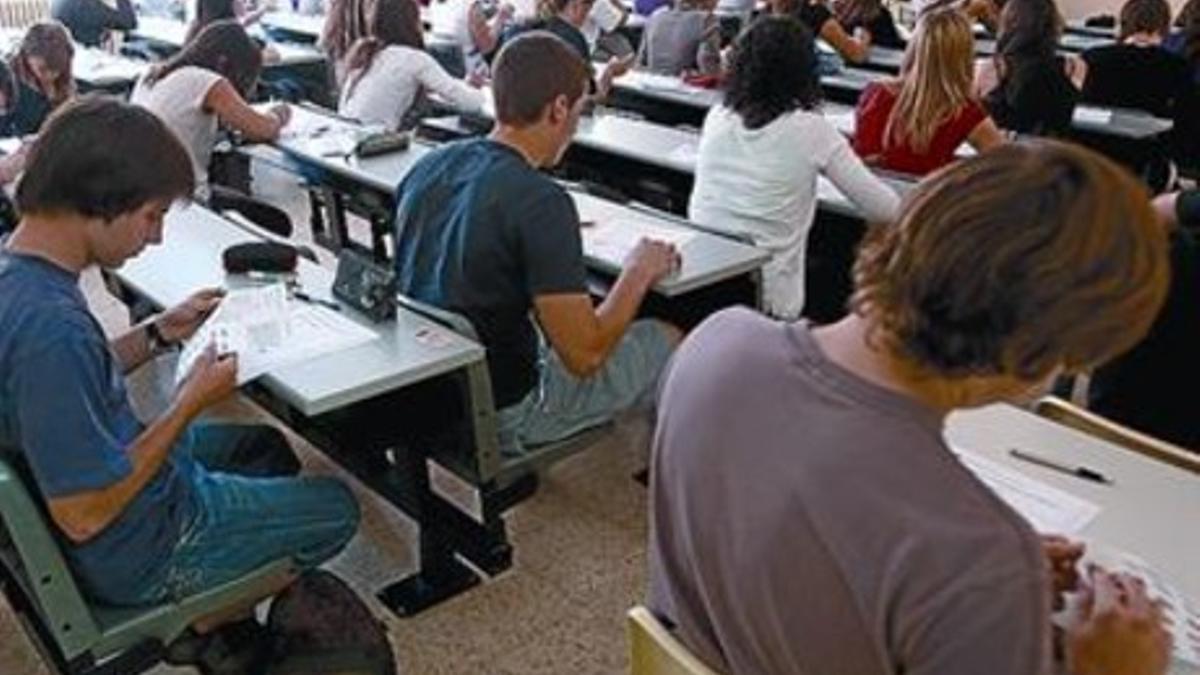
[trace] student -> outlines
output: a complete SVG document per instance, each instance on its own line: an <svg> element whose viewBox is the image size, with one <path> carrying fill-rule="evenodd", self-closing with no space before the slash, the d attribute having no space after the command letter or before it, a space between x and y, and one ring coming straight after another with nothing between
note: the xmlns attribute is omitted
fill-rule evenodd
<svg viewBox="0 0 1200 675"><path fill-rule="evenodd" d="M371 35L368 25L368 0L330 0L330 5L319 41L319 44L326 54L333 71L335 80L339 87L344 81L345 70L344 61L350 50L361 39Z"/></svg>
<svg viewBox="0 0 1200 675"><path fill-rule="evenodd" d="M481 0L431 0L427 7L427 14L432 34L449 38L462 49L468 73L479 72L498 47L502 32L509 24L515 12L513 5L507 2L499 3L490 19Z"/></svg>
<svg viewBox="0 0 1200 675"><path fill-rule="evenodd" d="M137 18L134 6L131 0L116 0L115 8L103 0L53 0L51 4L51 17L60 22L67 28L75 41L86 47L99 47L106 41L111 31L131 31L137 27Z"/></svg>
<svg viewBox="0 0 1200 675"><path fill-rule="evenodd" d="M15 109L17 102L17 83L13 73L6 63L0 60L0 124L7 126L7 122L10 112ZM10 185L21 173L28 150L28 144L23 142L16 152L0 156L0 188ZM18 135L14 130L6 128L0 133L7 138ZM6 209L0 204L0 221ZM0 201L7 203L7 195L0 195ZM5 228L0 223L0 231L6 231L10 228Z"/></svg>
<svg viewBox="0 0 1200 675"><path fill-rule="evenodd" d="M651 286L677 266L679 257L670 245L644 239L634 248L604 302L594 308L586 286L578 212L567 192L538 170L555 166L570 142L584 104L588 77L587 65L559 39L536 31L514 38L502 48L493 66L493 86L497 125L489 137L447 144L423 157L406 176L397 192L396 267L399 292L468 317L486 349L504 457L517 457L527 448L555 441L610 420L618 412L652 396L659 375L679 337L678 331L654 320L635 321L639 305Z"/></svg>
<svg viewBox="0 0 1200 675"><path fill-rule="evenodd" d="M188 154L173 132L147 111L111 99L95 97L73 103L52 118L34 146L16 196L23 219L0 253L0 368L4 394L0 399L0 446L13 449L30 469L35 489L60 535L75 578L90 597L109 605L159 605L227 583L271 561L289 557L302 568L313 568L340 551L357 528L358 508L352 493L334 478L293 476L301 467L280 432L268 427L195 423L197 416L236 390L237 356L218 357L212 350L201 356L161 416L145 425L134 415L123 376L192 334L221 299L218 290L200 291L178 307L149 319L111 341L106 338L78 286L81 273L94 266L116 268L162 238L163 216L174 201L189 197L194 183Z"/></svg>
<svg viewBox="0 0 1200 675"><path fill-rule="evenodd" d="M1148 335L1134 348L1092 372L1088 389L1088 407L1094 412L1137 430L1195 452L1200 452L1200 425L1193 399L1182 394L1200 375L1200 354L1195 347L1200 341L1200 278L1200 191L1193 190L1161 196L1154 201L1160 217L1171 229L1171 284L1167 300Z"/></svg>
<svg viewBox="0 0 1200 675"><path fill-rule="evenodd" d="M505 33L504 42L528 30L542 30L550 32L564 41L584 62L586 66L593 75L590 86L592 99L604 99L610 90L612 81L627 72L634 62L635 54L624 58L610 58L598 76L593 72L592 49L581 30L589 15L595 0L543 0L539 18L527 23L510 27Z"/></svg>
<svg viewBox="0 0 1200 675"><path fill-rule="evenodd" d="M1153 217L1144 188L1114 163L1078 146L1040 141L1004 147L964 161L920 183L895 222L876 227L858 252L851 314L830 326L776 322L741 308L718 313L695 330L675 355L662 385L652 459L648 605L699 658L721 673L793 673L1043 675L1059 672L1052 660L1051 597L1073 588L1082 547L1057 538L1040 541L1031 526L966 469L941 436L951 411L1026 398L1062 371L1078 371L1119 354L1144 336L1167 290L1166 234ZM1090 569L1079 584L1084 600L1071 616L1062 645L1072 675L1158 675L1166 672L1170 640L1139 579Z"/></svg>
<svg viewBox="0 0 1200 675"><path fill-rule="evenodd" d="M247 104L245 98L254 88L262 67L261 50L237 21L223 20L209 25L173 57L149 70L136 84L130 100L156 114L183 140L190 153L196 178L196 197L216 210L233 209L274 233L289 237L292 228L290 220L285 213L229 188L209 185L208 171L213 149L219 139L219 129L222 125L249 140L262 142L274 140L290 118L290 110L286 104L277 105L265 112L259 112Z"/></svg>
<svg viewBox="0 0 1200 675"><path fill-rule="evenodd" d="M1181 56L1191 65L1194 83L1200 85L1200 0L1189 0L1180 11L1175 22L1176 30L1170 33L1164 41L1163 46L1169 51Z"/></svg>
<svg viewBox="0 0 1200 675"><path fill-rule="evenodd" d="M864 166L841 133L818 110L820 91L813 39L808 29L791 17L766 17L753 23L736 41L732 50L723 103L711 109L705 120L699 146L695 182L689 206L689 219L704 226L750 235L756 245L773 253L763 275L765 310L774 316L795 320L804 308L807 239L816 212L818 176L825 175L861 209L869 220L889 221L898 210L899 198Z"/></svg>
<svg viewBox="0 0 1200 675"><path fill-rule="evenodd" d="M626 38L617 31L626 24L629 13L622 0L594 0L586 20L580 28L588 44L590 52L618 58L632 54L636 51Z"/></svg>
<svg viewBox="0 0 1200 675"><path fill-rule="evenodd" d="M861 29L869 36L868 43L882 47L894 49L903 49L906 45L897 28L893 15L880 0L836 0L833 4L835 16L844 29L853 33Z"/></svg>
<svg viewBox="0 0 1200 675"><path fill-rule="evenodd" d="M234 19L247 27L258 21L265 12L265 6L254 11L248 12L245 5L244 0L195 0L195 13L188 26L185 39L185 43L190 41L205 27L217 21Z"/></svg>
<svg viewBox="0 0 1200 675"><path fill-rule="evenodd" d="M1056 53L1064 22L1052 0L1009 0L1001 14L997 49L993 58L979 61L975 77L977 94L981 96L993 120L1002 128L1021 134L1065 136L1071 128L1074 111L1087 70L1086 62L1075 56L1062 57Z"/></svg>
<svg viewBox="0 0 1200 675"><path fill-rule="evenodd" d="M382 125L390 129L399 129L418 92L423 91L437 94L456 107L473 111L482 110L486 99L481 91L447 74L432 56L424 51L419 13L414 0L374 0L372 7L374 31L372 37L361 39L347 58L347 77L341 92L338 109L339 114L368 123Z"/></svg>
<svg viewBox="0 0 1200 675"><path fill-rule="evenodd" d="M966 141L978 151L985 151L1003 142L1003 136L972 91L973 41L970 23L964 14L953 8L925 12L919 22L905 54L898 79L869 84L861 95L856 110L855 150L869 163L880 168L915 175L924 175L952 162L960 145Z"/></svg>
<svg viewBox="0 0 1200 675"><path fill-rule="evenodd" d="M808 27L815 36L823 40L844 59L852 63L864 63L870 54L871 36L865 28L860 27L850 32L820 0L769 0L770 13L777 16L782 15L792 16Z"/></svg>
<svg viewBox="0 0 1200 675"><path fill-rule="evenodd" d="M36 134L44 121L51 112L76 93L72 71L74 47L67 29L58 21L37 22L28 28L10 62L17 81L16 100L5 121L8 135L27 135Z"/></svg>
<svg viewBox="0 0 1200 675"><path fill-rule="evenodd" d="M1187 98L1192 87L1192 72L1184 58L1163 48L1162 44L1170 25L1170 7L1165 0L1127 0L1120 11L1118 43L1088 49L1083 56L1089 68L1082 92L1083 100L1090 103L1144 110L1161 117L1174 118Z"/></svg>
<svg viewBox="0 0 1200 675"><path fill-rule="evenodd" d="M673 5L651 16L646 23L638 55L638 65L656 73L677 76L689 71L710 74L720 73L721 63L719 23L713 12L717 0L675 0Z"/></svg>

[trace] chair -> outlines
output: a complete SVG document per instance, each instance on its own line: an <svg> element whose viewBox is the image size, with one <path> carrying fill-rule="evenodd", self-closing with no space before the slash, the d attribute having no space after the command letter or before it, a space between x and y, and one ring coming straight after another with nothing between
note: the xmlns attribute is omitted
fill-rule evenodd
<svg viewBox="0 0 1200 675"><path fill-rule="evenodd" d="M138 673L161 661L165 646L194 626L200 633L219 624L224 618L248 609L285 587L295 577L296 571L289 559L272 562L241 578L174 603L144 607L114 607L95 605L83 596L67 566L53 532L39 505L26 488L24 479L8 455L0 454L0 519L4 527L0 534L0 568L4 589L44 657L53 662L58 673Z"/></svg>
<svg viewBox="0 0 1200 675"><path fill-rule="evenodd" d="M717 672L705 665L671 634L669 630L659 622L647 608L638 605L628 612L628 626L630 638L631 675L717 675Z"/></svg>
<svg viewBox="0 0 1200 675"><path fill-rule="evenodd" d="M1047 396L1038 400L1034 408L1036 414L1064 425L1121 446L1136 452L1200 475L1200 455L1116 423L1055 396Z"/></svg>

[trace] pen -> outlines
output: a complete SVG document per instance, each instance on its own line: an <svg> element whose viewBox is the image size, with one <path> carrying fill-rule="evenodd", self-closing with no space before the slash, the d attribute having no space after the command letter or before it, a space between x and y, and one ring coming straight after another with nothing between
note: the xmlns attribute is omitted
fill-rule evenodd
<svg viewBox="0 0 1200 675"><path fill-rule="evenodd" d="M302 291L297 290L291 295L296 299L308 303L323 306L335 311L340 311L340 307L337 303L313 297Z"/></svg>
<svg viewBox="0 0 1200 675"><path fill-rule="evenodd" d="M1017 449L1010 449L1009 454L1015 458L1039 466L1071 475L1094 482L1111 485L1113 481L1098 471L1082 466L1072 466L1064 464Z"/></svg>

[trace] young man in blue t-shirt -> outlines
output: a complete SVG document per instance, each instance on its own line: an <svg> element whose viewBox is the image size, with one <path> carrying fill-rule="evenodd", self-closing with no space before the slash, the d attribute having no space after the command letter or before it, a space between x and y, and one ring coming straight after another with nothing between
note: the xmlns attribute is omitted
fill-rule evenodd
<svg viewBox="0 0 1200 675"><path fill-rule="evenodd" d="M671 245L644 239L629 257L603 303L594 307L586 287L579 216L567 191L537 170L556 164L572 139L584 101L589 77L586 64L561 39L536 30L511 40L501 51L492 69L497 125L490 137L449 144L429 154L410 171L398 191L396 264L400 293L464 315L471 321L486 349L499 420L502 452L518 457L525 448L555 441L604 422L648 396L679 337L678 330L657 321L633 321L648 288L678 265L678 255Z"/></svg>
<svg viewBox="0 0 1200 675"><path fill-rule="evenodd" d="M150 359L163 347L189 337L220 300L219 291L207 291L109 341L92 315L78 286L80 273L94 265L113 269L161 239L164 214L174 201L192 194L194 179L186 149L158 119L143 110L108 99L84 99L55 115L34 145L16 196L22 219L0 253L0 452L26 466L51 518L66 540L66 552L78 581L91 596L107 604L132 605L170 601L228 581L273 560L290 557L301 567L315 566L338 552L355 532L359 513L353 495L335 479L290 477L300 467L280 433L266 428L192 424L201 411L235 391L237 358L204 354L159 419L144 425L133 413L122 376Z"/></svg>

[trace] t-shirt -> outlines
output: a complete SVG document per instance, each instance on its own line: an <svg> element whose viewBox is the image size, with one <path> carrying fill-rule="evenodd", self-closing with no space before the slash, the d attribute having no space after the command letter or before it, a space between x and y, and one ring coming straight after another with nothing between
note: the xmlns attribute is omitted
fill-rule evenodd
<svg viewBox="0 0 1200 675"><path fill-rule="evenodd" d="M218 139L218 117L204 108L204 101L210 89L223 79L219 74L207 69L193 66L183 66L151 84L148 79L149 75L143 75L138 81L130 98L130 102L149 110L162 120L179 138L188 150L192 161L197 187L197 196L202 200L208 197L208 169L214 147Z"/></svg>
<svg viewBox="0 0 1200 675"><path fill-rule="evenodd" d="M650 17L644 29L638 56L638 64L653 72L670 75L680 75L684 70L714 73L720 71L721 64L718 23L715 16L709 12L698 10L684 10L668 9L658 12Z"/></svg>
<svg viewBox="0 0 1200 675"><path fill-rule="evenodd" d="M1088 66L1081 99L1088 103L1145 110L1161 117L1174 118L1177 105L1185 99L1192 86L1192 73L1186 61L1180 56L1157 46L1142 47L1128 44L1111 44L1087 50L1082 55Z"/></svg>
<svg viewBox="0 0 1200 675"><path fill-rule="evenodd" d="M136 13L131 0L116 0L116 6L112 7L103 0L54 0L51 5L51 14L53 18L63 23L77 43L90 47L99 46L109 30L127 31L135 29L137 25Z"/></svg>
<svg viewBox="0 0 1200 675"><path fill-rule="evenodd" d="M897 100L897 94L888 84L878 82L867 85L859 99L856 111L854 147L858 154L880 168L915 175L927 174L953 161L955 153L977 126L987 118L987 113L979 102L971 100L937 130L928 148L921 152L915 151L907 142L898 144L893 141L884 142L884 134L889 118Z"/></svg>
<svg viewBox="0 0 1200 675"><path fill-rule="evenodd" d="M741 674L904 675L1050 675L1050 588L1039 540L1029 526L957 460L941 438L942 418L915 401L871 384L828 360L803 323L779 323L742 308L716 314L691 334L676 353L661 390L651 466L649 574L649 606L704 661L721 672Z"/></svg>
<svg viewBox="0 0 1200 675"><path fill-rule="evenodd" d="M0 446L19 453L29 467L41 498L49 499L107 487L127 477L133 468L126 453L143 428L130 405L123 378L102 330L89 311L75 275L40 258L0 251L0 344ZM186 434L161 469L110 525L84 544L64 546L77 578L92 595L111 602L122 602L123 590L163 565L185 527L196 517L199 507L190 479L198 469L192 460Z"/></svg>
<svg viewBox="0 0 1200 675"><path fill-rule="evenodd" d="M992 118L1002 128L1022 134L1064 136L1070 131L1075 107L1080 93L1065 72L1063 59L1059 57L1048 61L1031 61L1022 63L1012 68L985 98L984 102Z"/></svg>
<svg viewBox="0 0 1200 675"><path fill-rule="evenodd" d="M465 315L471 321L485 347L496 405L503 408L519 402L537 383L538 337L531 314L534 299L541 294L586 293L579 218L573 201L560 186L533 168L516 150L490 139L474 139L444 145L420 160L407 175L398 189L396 227L396 267L399 292L418 300Z"/></svg>
<svg viewBox="0 0 1200 675"><path fill-rule="evenodd" d="M392 45L378 52L366 73L359 77L360 70L347 73L338 104L338 114L370 124L378 124L393 130L399 128L417 93L423 89L439 96L454 107L469 111L481 110L486 100L482 92L447 74L433 57L424 51L405 46Z"/></svg>
<svg viewBox="0 0 1200 675"><path fill-rule="evenodd" d="M1193 231L1176 229L1171 234L1171 281L1166 301L1147 336L1131 350L1093 372L1088 391L1090 409L1127 426L1200 453L1200 422L1193 397L1183 394L1200 376L1200 311L1200 246ZM1199 213L1193 223L1200 224Z"/></svg>
<svg viewBox="0 0 1200 675"><path fill-rule="evenodd" d="M763 297L766 310L777 317L796 319L804 308L807 240L816 212L818 177L824 174L873 220L886 221L893 218L900 204L897 195L866 168L837 129L818 112L799 110L784 114L759 129L748 129L739 114L723 105L713 106L705 120L698 151L694 186L689 205L689 219L704 226L751 236L756 245L771 252L772 257L763 270Z"/></svg>
<svg viewBox="0 0 1200 675"><path fill-rule="evenodd" d="M15 105L10 102L10 111L3 117L1 134L6 137L23 136L37 134L52 109L51 105L47 97L40 91L17 79L16 84L17 95Z"/></svg>

